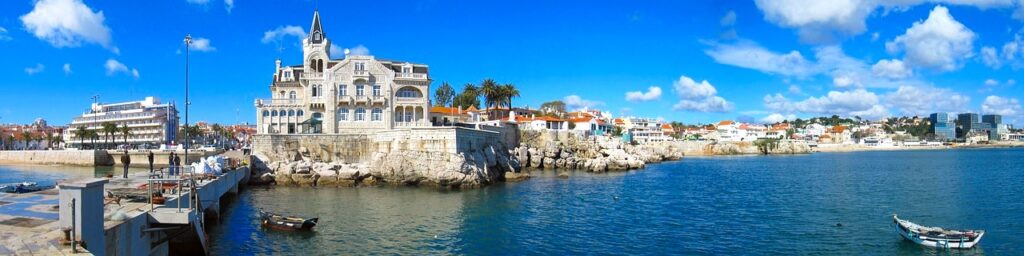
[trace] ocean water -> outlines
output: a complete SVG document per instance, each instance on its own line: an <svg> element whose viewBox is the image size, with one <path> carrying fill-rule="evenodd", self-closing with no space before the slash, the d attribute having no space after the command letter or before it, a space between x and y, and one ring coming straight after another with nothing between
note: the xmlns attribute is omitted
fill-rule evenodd
<svg viewBox="0 0 1024 256"><path fill-rule="evenodd" d="M948 251L921 247L898 237L891 225L891 214L926 225L960 228L984 229L988 232L977 249L951 251L957 255L1024 255L1024 193L1024 149L976 149L962 150L835 153L781 156L689 157L679 161L650 165L645 170L600 174L573 171L568 179L558 178L553 171L533 171L534 178L527 181L494 185L481 189L449 191L426 188L384 186L353 188L246 187L237 197L224 199L220 224L209 227L214 255L278 254L283 255L354 255L377 254L425 255L707 255L948 255ZM259 207L273 212L320 217L320 225L311 233L291 233L260 229L256 215Z"/></svg>
<svg viewBox="0 0 1024 256"><path fill-rule="evenodd" d="M35 182L41 185L52 185L59 181L85 178L104 177L110 172L117 176L121 175L122 170L120 166L104 166L90 167L70 166L48 165L0 165L0 185L27 182ZM130 173L147 171L149 169L139 168L129 168Z"/></svg>

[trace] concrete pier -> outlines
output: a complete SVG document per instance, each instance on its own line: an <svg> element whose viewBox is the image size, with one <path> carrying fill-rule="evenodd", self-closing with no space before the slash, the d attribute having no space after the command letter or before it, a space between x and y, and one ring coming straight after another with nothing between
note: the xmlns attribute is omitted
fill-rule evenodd
<svg viewBox="0 0 1024 256"><path fill-rule="evenodd" d="M205 233L206 225L219 218L220 200L225 194L237 194L238 188L246 183L250 172L246 166L219 175L200 179L190 179L178 177L167 177L152 180L147 172L138 173L127 179L87 179L61 183L58 189L22 194L0 194L0 254L51 255L64 255L73 254L70 241L64 238L73 230L79 253L90 253L96 255L157 255L180 254L192 255L205 254L208 244ZM163 193L165 204L150 204L148 184L156 180L158 185L170 179L177 179L181 185Z"/></svg>

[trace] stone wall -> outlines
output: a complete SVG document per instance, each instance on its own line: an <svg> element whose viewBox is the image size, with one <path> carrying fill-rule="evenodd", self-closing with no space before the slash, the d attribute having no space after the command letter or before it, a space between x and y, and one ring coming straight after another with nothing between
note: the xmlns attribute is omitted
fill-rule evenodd
<svg viewBox="0 0 1024 256"><path fill-rule="evenodd" d="M307 152L312 160L327 162L339 161L351 163L369 161L372 153L371 143L369 135L361 134L341 134L337 135L307 134L273 135L262 134L253 136L253 153L264 155L273 161L290 160L297 160L301 159L300 151Z"/></svg>
<svg viewBox="0 0 1024 256"><path fill-rule="evenodd" d="M48 164L71 165L86 166L109 165L113 164L111 157L105 151L99 150L36 150L32 151L0 151L0 163L25 164Z"/></svg>
<svg viewBox="0 0 1024 256"><path fill-rule="evenodd" d="M174 151L180 157L183 164L186 164L198 162L201 158L209 156L216 155L221 152L215 151L211 151L189 150L187 163L184 154L184 150ZM131 163L130 167L148 168L148 151L138 150L131 150L129 153ZM154 168L163 168L168 166L169 162L169 156L172 151L160 151L154 150ZM109 155L110 160L115 166L120 167L122 166L121 158L123 151L110 150L105 152Z"/></svg>

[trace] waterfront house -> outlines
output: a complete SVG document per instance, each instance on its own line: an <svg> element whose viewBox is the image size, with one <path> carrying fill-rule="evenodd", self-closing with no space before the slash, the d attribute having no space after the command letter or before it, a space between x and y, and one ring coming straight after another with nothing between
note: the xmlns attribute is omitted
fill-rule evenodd
<svg viewBox="0 0 1024 256"><path fill-rule="evenodd" d="M427 95L431 81L428 65L404 61L379 59L369 55L358 55L347 51L342 59L331 59L331 42L321 24L319 12L314 12L313 20L307 37L302 40L303 61L300 65L282 66L278 59L269 87L271 99L257 99L255 103L258 132L262 134L365 134L405 127L429 127L432 123L428 120L429 102Z"/></svg>

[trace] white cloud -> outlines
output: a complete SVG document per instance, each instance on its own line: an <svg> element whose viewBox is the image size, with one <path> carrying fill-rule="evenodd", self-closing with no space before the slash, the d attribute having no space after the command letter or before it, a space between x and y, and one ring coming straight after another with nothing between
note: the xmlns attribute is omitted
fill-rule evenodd
<svg viewBox="0 0 1024 256"><path fill-rule="evenodd" d="M943 71L957 70L962 64L962 60L972 56L973 47L972 43L977 35L955 19L944 6L936 6L925 21L915 22L904 34L897 37L892 41L886 43L886 48L891 54L901 51L905 52L904 61L909 65Z"/></svg>
<svg viewBox="0 0 1024 256"><path fill-rule="evenodd" d="M224 4L227 12L230 14L234 6L234 0L224 0Z"/></svg>
<svg viewBox="0 0 1024 256"><path fill-rule="evenodd" d="M875 42L876 41L880 38L880 34L877 32L875 32L871 34L871 42Z"/></svg>
<svg viewBox="0 0 1024 256"><path fill-rule="evenodd" d="M986 46L987 47L982 47L980 51L982 60L985 65L994 68L999 68L1002 64L999 56L995 48Z"/></svg>
<svg viewBox="0 0 1024 256"><path fill-rule="evenodd" d="M581 97L577 95L571 95L564 97L563 101L570 110L578 110L586 108L589 109L598 106L604 105L603 102L596 101L586 100Z"/></svg>
<svg viewBox="0 0 1024 256"><path fill-rule="evenodd" d="M650 101L658 99L662 94L662 89L657 86L652 86L648 88L647 92L639 91L635 91L627 92L625 96L626 100L631 102L644 101Z"/></svg>
<svg viewBox="0 0 1024 256"><path fill-rule="evenodd" d="M1015 0L903 0L895 1L873 0L832 0L828 1L810 0L756 0L755 4L764 14L766 20L779 26L797 29L801 39L808 42L831 42L849 36L861 34L866 31L866 19L881 8L883 16L892 11L901 11L906 10L913 6L926 3L942 3L956 5L974 6L980 9L1014 7ZM1017 3L1018 10L1014 15L1020 19L1024 19L1024 4Z"/></svg>
<svg viewBox="0 0 1024 256"><path fill-rule="evenodd" d="M191 49L200 52L209 52L216 51L216 47L212 46L209 39L200 37L198 37L192 40Z"/></svg>
<svg viewBox="0 0 1024 256"><path fill-rule="evenodd" d="M1014 98L1006 98L993 95L989 95L985 100L982 105L982 112L985 114L997 114L1007 116L1014 116L1024 114L1024 109L1023 111L1018 99Z"/></svg>
<svg viewBox="0 0 1024 256"><path fill-rule="evenodd" d="M65 63L63 66L63 70L65 74L66 75L70 75L72 73L71 64L69 63Z"/></svg>
<svg viewBox="0 0 1024 256"><path fill-rule="evenodd" d="M41 63L37 63L36 66L32 67L28 67L23 70L29 75L32 75L43 72L45 68Z"/></svg>
<svg viewBox="0 0 1024 256"><path fill-rule="evenodd" d="M872 92L862 89L856 89L845 91L831 91L825 95L820 97L809 97L803 101L793 102L780 94L767 95L763 98L766 109L782 113L796 113L794 112L817 114L833 114L847 116L858 116L869 119L876 119L889 116L888 110L880 104L880 98Z"/></svg>
<svg viewBox="0 0 1024 256"><path fill-rule="evenodd" d="M999 81L992 79L987 79L984 81L984 85L989 86L995 86L999 85Z"/></svg>
<svg viewBox="0 0 1024 256"><path fill-rule="evenodd" d="M788 120L794 120L797 118L796 115L792 114L785 115L778 113L773 113L759 120L763 123L769 124L778 123Z"/></svg>
<svg viewBox="0 0 1024 256"><path fill-rule="evenodd" d="M299 26L290 25L288 26L282 26L275 29L264 32L264 36L262 37L261 42L266 44L269 43L280 43L285 37L292 36L296 37L300 39L307 37L307 35L303 28Z"/></svg>
<svg viewBox="0 0 1024 256"><path fill-rule="evenodd" d="M80 46L82 42L95 43L112 50L116 49L112 42L110 29L104 24L105 18L102 11L95 12L80 0L37 0L32 11L20 17L25 29L38 38L49 43L55 47L75 47Z"/></svg>
<svg viewBox="0 0 1024 256"><path fill-rule="evenodd" d="M133 78L138 79L139 79L140 75L139 76L139 71L137 69L133 68L131 71L131 74Z"/></svg>
<svg viewBox="0 0 1024 256"><path fill-rule="evenodd" d="M716 45L705 52L719 63L751 69L771 74L777 74L789 77L804 78L820 75L826 75L831 77L834 85L839 88L856 87L893 88L906 84L923 84L919 81L912 80L911 71L900 61L895 60L882 62L883 66L874 67L862 60L848 56L839 46L824 46L814 48L815 61L806 60L798 51L793 51L788 54L781 54L767 50L750 42L742 42L735 45ZM875 69L889 72L880 72L876 74ZM900 67L904 70L893 70Z"/></svg>
<svg viewBox="0 0 1024 256"><path fill-rule="evenodd" d="M136 78L138 78L137 70L133 69L129 69L129 67L122 63L114 59L108 59L104 65L106 72L106 76L113 76L119 73L123 73L131 75Z"/></svg>
<svg viewBox="0 0 1024 256"><path fill-rule="evenodd" d="M736 14L734 11L730 10L730 11L720 19L720 25L723 26L732 26L735 24L736 20Z"/></svg>
<svg viewBox="0 0 1024 256"><path fill-rule="evenodd" d="M6 28L0 27L0 41L8 41L12 39L8 34L8 32Z"/></svg>
<svg viewBox="0 0 1024 256"><path fill-rule="evenodd" d="M886 94L884 98L886 105L898 109L900 114L909 116L916 115L921 116L936 112L958 112L967 111L970 98L954 91L944 88L940 88L920 86L901 86L896 91Z"/></svg>
<svg viewBox="0 0 1024 256"><path fill-rule="evenodd" d="M348 49L346 49L350 51L349 55L360 56L366 56L370 55L370 52L368 48L360 44L361 45L356 45L355 47Z"/></svg>
<svg viewBox="0 0 1024 256"><path fill-rule="evenodd" d="M799 86L795 85L790 85L788 88L788 92L792 94L801 94L803 93L801 88Z"/></svg>
<svg viewBox="0 0 1024 256"><path fill-rule="evenodd" d="M872 66L872 71L876 76L891 79L901 79L906 78L912 75L912 70L905 66L903 61L896 59L890 60L879 60L876 64Z"/></svg>
<svg viewBox="0 0 1024 256"><path fill-rule="evenodd" d="M717 90L706 79L699 83L686 76L681 76L674 84L675 93L679 96L679 101L673 106L673 110L680 111L717 112L725 112L729 111L733 108L733 104L727 101L723 98L717 95Z"/></svg>
<svg viewBox="0 0 1024 256"><path fill-rule="evenodd" d="M186 0L188 3L193 4L204 5L208 3L210 1L208 0Z"/></svg>
<svg viewBox="0 0 1024 256"><path fill-rule="evenodd" d="M341 59L345 57L344 54L344 50L338 46L334 44L331 44L329 48L329 54L331 58L336 59Z"/></svg>
<svg viewBox="0 0 1024 256"><path fill-rule="evenodd" d="M757 70L763 72L773 74L779 74L787 76L806 77L814 74L818 72L812 63L807 60L797 51L791 51L788 53L777 53L766 49L751 42L742 42L734 45L720 44L716 45L711 49L706 50L705 53L711 57L718 63Z"/></svg>

